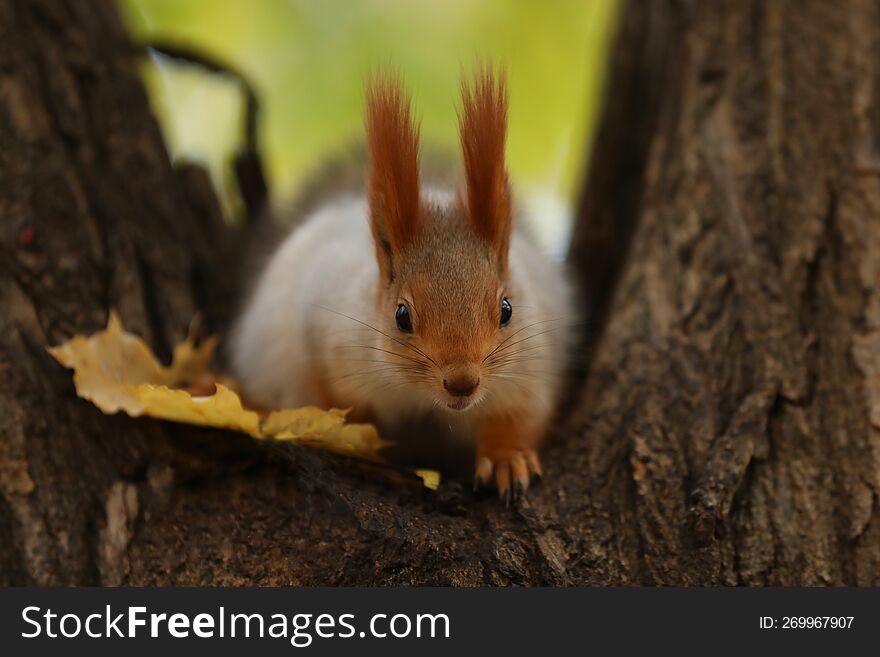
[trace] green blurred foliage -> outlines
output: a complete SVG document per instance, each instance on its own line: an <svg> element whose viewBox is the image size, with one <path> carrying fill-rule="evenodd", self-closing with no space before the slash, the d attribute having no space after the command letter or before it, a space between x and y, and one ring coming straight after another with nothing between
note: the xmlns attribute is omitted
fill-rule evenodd
<svg viewBox="0 0 880 657"><path fill-rule="evenodd" d="M231 62L252 80L263 101L262 145L272 189L286 197L327 157L362 139L362 91L365 77L379 66L398 67L413 93L425 144L457 149L456 113L459 74L486 58L507 68L511 100L508 157L512 178L522 194L542 194L565 201L571 199L581 178L602 87L606 55L617 12L617 0L321 0L118 0L124 17L138 42L155 38L187 44ZM239 134L240 97L229 82L184 66L147 66L146 77L153 101L174 155L206 160L219 184L229 186L224 166Z"/></svg>

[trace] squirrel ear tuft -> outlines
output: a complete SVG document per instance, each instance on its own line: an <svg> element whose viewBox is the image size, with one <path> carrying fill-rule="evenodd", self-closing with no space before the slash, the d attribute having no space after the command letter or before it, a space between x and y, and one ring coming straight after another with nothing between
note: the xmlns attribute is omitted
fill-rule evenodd
<svg viewBox="0 0 880 657"><path fill-rule="evenodd" d="M372 230L381 272L391 279L391 255L401 251L415 238L420 226L419 169L419 131L412 118L411 103L397 75L386 73L373 76L366 86L366 131L370 160L370 171L368 191Z"/></svg>
<svg viewBox="0 0 880 657"><path fill-rule="evenodd" d="M467 194L467 212L476 232L489 243L498 260L499 269L505 272L512 221L510 191L505 161L508 103L505 78L503 72L496 76L491 67L485 66L478 71L472 83L463 80L461 84L462 105L459 114L460 141L463 153Z"/></svg>

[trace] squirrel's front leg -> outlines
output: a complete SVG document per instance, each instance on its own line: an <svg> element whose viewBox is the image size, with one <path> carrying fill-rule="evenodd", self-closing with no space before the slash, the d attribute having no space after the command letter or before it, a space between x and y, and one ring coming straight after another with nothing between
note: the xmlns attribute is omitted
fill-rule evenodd
<svg viewBox="0 0 880 657"><path fill-rule="evenodd" d="M474 478L474 486L487 485L494 477L499 496L507 502L512 495L516 500L528 489L531 477L541 475L541 467L536 451L543 437L545 428L543 422L539 423L524 415L505 415L489 416L483 419L478 428L476 468Z"/></svg>

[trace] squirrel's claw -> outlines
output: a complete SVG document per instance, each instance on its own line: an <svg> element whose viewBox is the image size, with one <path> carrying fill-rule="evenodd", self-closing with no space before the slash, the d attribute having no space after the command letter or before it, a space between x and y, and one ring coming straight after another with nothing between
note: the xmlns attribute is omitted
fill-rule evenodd
<svg viewBox="0 0 880 657"><path fill-rule="evenodd" d="M530 474L539 479L543 477L542 469L537 454L534 450L526 450L524 453L527 467Z"/></svg>
<svg viewBox="0 0 880 657"><path fill-rule="evenodd" d="M495 477L497 490L500 498L508 505L510 500L510 494L511 472L508 461L500 461L495 464Z"/></svg>
<svg viewBox="0 0 880 657"><path fill-rule="evenodd" d="M514 479L511 485L511 499L515 504L521 501L524 496L525 492L525 486L520 480Z"/></svg>
<svg viewBox="0 0 880 657"><path fill-rule="evenodd" d="M494 468L492 461L488 458L483 456L482 457L478 457L473 484L475 492L480 487L488 485L491 479Z"/></svg>
<svg viewBox="0 0 880 657"><path fill-rule="evenodd" d="M500 499L508 505L511 500L517 502L523 498L529 487L532 476L541 477L542 471L536 452L532 450L524 450L505 453L503 457L493 459L491 455L482 455L478 457L474 477L474 490L489 484L494 474L495 483Z"/></svg>

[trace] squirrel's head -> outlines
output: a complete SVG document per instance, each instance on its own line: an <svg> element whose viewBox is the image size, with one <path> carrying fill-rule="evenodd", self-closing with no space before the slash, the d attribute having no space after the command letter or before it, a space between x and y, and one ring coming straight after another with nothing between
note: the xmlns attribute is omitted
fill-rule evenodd
<svg viewBox="0 0 880 657"><path fill-rule="evenodd" d="M464 186L460 193L445 200L420 192L418 127L413 122L410 102L396 77L376 77L367 88L366 125L371 167L369 182L370 219L379 271L378 312L382 356L406 382L426 390L436 404L463 411L485 397L503 374L505 342L516 332L516 301L508 287L508 255L512 224L510 192L504 158L507 117L507 100L504 79L485 68L472 83L462 82L459 121L464 164Z"/></svg>

